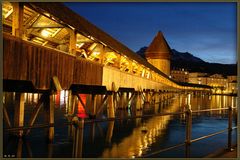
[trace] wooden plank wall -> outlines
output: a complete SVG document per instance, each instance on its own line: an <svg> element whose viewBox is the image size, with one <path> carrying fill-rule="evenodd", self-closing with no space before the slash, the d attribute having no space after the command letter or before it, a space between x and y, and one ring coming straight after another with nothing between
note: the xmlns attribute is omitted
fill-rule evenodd
<svg viewBox="0 0 240 160"><path fill-rule="evenodd" d="M30 43L9 35L4 35L3 44L3 79L26 80L31 80L36 87L40 89L46 89L50 87L50 80L52 76L57 76L60 82L63 89L68 89L72 83L85 84L102 85L102 79L103 67L99 64L90 62L86 60L77 58L73 56L66 54L56 50L44 47Z"/></svg>
<svg viewBox="0 0 240 160"><path fill-rule="evenodd" d="M119 87L133 88L138 91L144 89L166 90L173 90L173 88L162 83L151 80L142 77L136 76L138 75L133 75L129 73L122 72L119 70L115 68L108 66L104 66L103 71L103 76L102 85L106 86L108 90L112 90L112 83L116 84L115 85L115 89L118 90Z"/></svg>

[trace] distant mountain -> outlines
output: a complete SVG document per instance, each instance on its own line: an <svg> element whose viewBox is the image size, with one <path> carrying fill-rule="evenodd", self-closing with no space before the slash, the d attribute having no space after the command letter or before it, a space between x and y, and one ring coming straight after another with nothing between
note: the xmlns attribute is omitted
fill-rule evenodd
<svg viewBox="0 0 240 160"><path fill-rule="evenodd" d="M203 72L211 74L216 74L216 73L225 75L237 75L237 65L235 64L228 64L212 63L206 62L199 58L194 56L190 53L186 52L180 52L174 49L172 49L171 64L171 69L181 69L183 68L189 71L190 72ZM135 53L139 54L141 57L145 58L145 56L144 54L147 48L148 47L143 47L138 51Z"/></svg>

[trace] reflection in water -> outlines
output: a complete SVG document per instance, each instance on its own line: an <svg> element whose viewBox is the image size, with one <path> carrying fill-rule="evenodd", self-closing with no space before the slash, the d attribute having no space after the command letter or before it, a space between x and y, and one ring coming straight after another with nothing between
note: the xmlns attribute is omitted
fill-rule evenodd
<svg viewBox="0 0 240 160"><path fill-rule="evenodd" d="M128 136L122 139L120 143L119 144L113 143L112 147L110 148L105 149L100 157L105 158L110 157L129 158L140 157L149 149L152 144L156 142L156 138L165 134L165 131L169 122L172 117L172 116L167 115L169 116L161 116L153 117L145 121L144 124L147 130L147 132L146 133L142 131L142 126L137 126L137 127L133 129L132 133ZM177 112L179 109L179 103L177 98L168 108L164 108L163 112ZM152 106L155 107L159 107L157 106Z"/></svg>
<svg viewBox="0 0 240 160"><path fill-rule="evenodd" d="M35 152L34 151L38 145L32 145L36 141L41 137L40 133L35 136L29 138L31 145L23 145L22 141L20 140L16 143L14 147L5 140L4 147L8 148L3 151L5 152L12 152L20 157L30 157L34 156L41 157L54 157L59 154L66 155L69 157L77 155L78 156L82 155L86 157L92 157L86 153L94 153L91 155L98 155L95 157L110 158L131 158L140 157L150 152L153 145L159 146L163 144L167 145L168 141L164 141L169 134L177 134L180 132L175 130L169 133L171 129L170 123L175 120L173 116L157 116L144 119L142 118L138 118L128 121L131 125L122 120L118 121L110 121L103 124L97 123L88 124L89 128L88 129L84 128L84 132L77 131L82 134L78 138L78 146L82 149L72 155L72 150L68 151L69 147L65 143L71 143L70 147L77 142L70 137L75 136L76 130L71 126L60 128L56 127L56 133L55 138L64 142L63 143L55 144L49 144L39 149L40 150L45 147L46 154ZM146 104L143 106L143 110L140 110L141 106L133 107L127 110L116 110L116 117L121 118L132 116L138 116L157 113L172 112L185 111L189 105L192 110L211 109L231 107L236 107L237 99L236 97L224 96L216 95L210 96L202 94L203 95L196 95L184 94L174 98L171 103L161 103L153 105ZM56 106L55 110L56 116L56 123L62 124L62 123L67 121L64 115L69 113L69 91L61 91L54 96ZM34 106L37 102L41 94L24 94L25 104L29 104L29 108ZM85 109L79 101L76 106L75 115L81 118L85 118ZM4 104L14 101L14 94L10 95L5 94L4 99ZM222 111L212 111L210 115L228 113L223 109ZM181 114L177 119L180 123L185 121L185 114ZM85 106L87 103L88 95L81 95L80 95ZM95 150L94 147L98 145L101 143L101 149ZM106 106L103 112L107 118ZM67 151L59 152L58 148L60 148ZM27 149L28 153L26 156L23 151ZM143 125L147 131L143 133ZM203 114L197 113L196 115L201 115ZM123 128L127 125L127 129ZM125 132L129 132L126 134L122 134ZM103 140L99 142L99 138Z"/></svg>

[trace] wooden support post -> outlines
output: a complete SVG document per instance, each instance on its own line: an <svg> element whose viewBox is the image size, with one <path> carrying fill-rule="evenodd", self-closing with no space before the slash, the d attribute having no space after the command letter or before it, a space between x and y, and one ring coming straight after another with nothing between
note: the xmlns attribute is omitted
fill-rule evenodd
<svg viewBox="0 0 240 160"><path fill-rule="evenodd" d="M228 110L228 150L230 151L234 150L232 148L232 126L233 114L233 110L231 105Z"/></svg>
<svg viewBox="0 0 240 160"><path fill-rule="evenodd" d="M142 98L144 103L145 103L146 99L145 94L144 96L144 91L140 91L141 95Z"/></svg>
<svg viewBox="0 0 240 160"><path fill-rule="evenodd" d="M128 105L127 102L128 104L128 92L123 92L123 99L122 106L123 104L123 109L126 110Z"/></svg>
<svg viewBox="0 0 240 160"><path fill-rule="evenodd" d="M161 109L162 103L162 93L160 91L159 96L159 105Z"/></svg>
<svg viewBox="0 0 240 160"><path fill-rule="evenodd" d="M166 106L165 105L165 93L163 93L162 96L162 107Z"/></svg>
<svg viewBox="0 0 240 160"><path fill-rule="evenodd" d="M72 140L74 132L73 131L74 129L72 125L68 125L68 139L71 140ZM73 118L72 116L68 115L67 117L68 123L71 123Z"/></svg>
<svg viewBox="0 0 240 160"><path fill-rule="evenodd" d="M52 94L48 94L46 99L44 103L45 103L44 107L45 105L46 116L46 120L49 125L54 125L54 109L53 96ZM47 137L48 142L52 142L54 138L54 128L55 127L51 126L47 129L47 133L48 139Z"/></svg>
<svg viewBox="0 0 240 160"><path fill-rule="evenodd" d="M106 94L103 99L99 107L97 113L96 111L96 116L100 115L100 113L103 109L106 101L107 101L108 97L108 95Z"/></svg>
<svg viewBox="0 0 240 160"><path fill-rule="evenodd" d="M52 158L53 152L53 144L51 143L49 143L47 149L48 147L48 158Z"/></svg>
<svg viewBox="0 0 240 160"><path fill-rule="evenodd" d="M23 139L21 138L19 138L18 141L17 149L16 158L22 158L22 153Z"/></svg>
<svg viewBox="0 0 240 160"><path fill-rule="evenodd" d="M73 157L76 158L81 158L82 156L83 139L84 129L84 119L77 120L79 119L76 117L74 117L73 120L75 131L74 132L73 148Z"/></svg>
<svg viewBox="0 0 240 160"><path fill-rule="evenodd" d="M4 103L6 106L10 106L13 105L14 99L14 97L13 92L5 92L4 96L5 94Z"/></svg>
<svg viewBox="0 0 240 160"><path fill-rule="evenodd" d="M69 106L69 110L68 114L73 115L74 115L76 106L77 106L77 96L76 95L72 95L71 98L71 106Z"/></svg>
<svg viewBox="0 0 240 160"><path fill-rule="evenodd" d="M142 93L138 92L137 95L136 109L138 111L142 109L141 96L140 94Z"/></svg>
<svg viewBox="0 0 240 160"><path fill-rule="evenodd" d="M54 124L54 109L55 109L53 101L53 95L49 95L50 100L49 113L49 124ZM50 127L49 130L49 134L48 132L49 136L49 140L52 141L53 141L54 135L54 127Z"/></svg>
<svg viewBox="0 0 240 160"><path fill-rule="evenodd" d="M186 139L185 143L190 145L191 143L191 136L192 122L192 113L191 109L188 109L186 112Z"/></svg>
<svg viewBox="0 0 240 160"><path fill-rule="evenodd" d="M115 118L115 112L113 99L113 95L109 95L108 100L108 107L107 108L108 118Z"/></svg>
<svg viewBox="0 0 240 160"><path fill-rule="evenodd" d="M128 92L126 92L126 100L130 99L129 98L130 93Z"/></svg>
<svg viewBox="0 0 240 160"><path fill-rule="evenodd" d="M12 19L12 35L17 37L22 38L23 36L23 9L24 7L22 2L13 2L12 4L13 8Z"/></svg>
<svg viewBox="0 0 240 160"><path fill-rule="evenodd" d="M31 96L30 101L31 102L29 103L34 102L34 95L36 95L32 93ZM37 100L39 100L39 97L37 97Z"/></svg>
<svg viewBox="0 0 240 160"><path fill-rule="evenodd" d="M92 103L92 114L95 118L97 111L96 99L96 95L92 94L91 105Z"/></svg>
<svg viewBox="0 0 240 160"><path fill-rule="evenodd" d="M106 136L106 141L109 145L111 142L111 141L113 133L114 125L114 121L109 121L108 124L108 128Z"/></svg>
<svg viewBox="0 0 240 160"><path fill-rule="evenodd" d="M67 113L70 115L74 114L75 110L76 102L76 97L77 99L76 95L73 95L71 91L69 91L68 96L68 108Z"/></svg>
<svg viewBox="0 0 240 160"><path fill-rule="evenodd" d="M74 30L69 29L70 37L69 52L74 55L76 55L76 31Z"/></svg>
<svg viewBox="0 0 240 160"><path fill-rule="evenodd" d="M33 156L30 144L29 143L26 139L24 142L25 143L28 155L29 158L32 158Z"/></svg>
<svg viewBox="0 0 240 160"><path fill-rule="evenodd" d="M186 157L189 157L190 153L191 136L192 128L192 111L189 107L188 110L186 112L186 130L185 145L185 151Z"/></svg>
<svg viewBox="0 0 240 160"><path fill-rule="evenodd" d="M124 100L124 95L122 91L120 94L120 95L118 107L119 109L123 109L123 106L124 102L123 104Z"/></svg>
<svg viewBox="0 0 240 160"><path fill-rule="evenodd" d="M16 99L16 104L14 114L14 127L23 127L24 125L24 93L16 93L15 97ZM21 137L23 134L23 130L19 130L17 134L17 135Z"/></svg>
<svg viewBox="0 0 240 160"><path fill-rule="evenodd" d="M117 92L113 91L113 104L115 109L117 110L118 104L117 106L118 102L117 104L118 100L118 96Z"/></svg>
<svg viewBox="0 0 240 160"><path fill-rule="evenodd" d="M146 97L145 102L148 103L149 101L149 92L147 90L145 93L146 96L144 97Z"/></svg>
<svg viewBox="0 0 240 160"><path fill-rule="evenodd" d="M91 129L91 136L90 139L91 137L91 142L94 143L95 137L95 130L96 126L95 122L92 122L91 126L92 124Z"/></svg>
<svg viewBox="0 0 240 160"><path fill-rule="evenodd" d="M134 92L131 95L130 99L129 96L127 96L127 99L126 100L128 100L126 101L126 104L124 104L124 106L127 110L130 102L130 107L133 99L135 97L135 93ZM128 95L128 94L127 94Z"/></svg>

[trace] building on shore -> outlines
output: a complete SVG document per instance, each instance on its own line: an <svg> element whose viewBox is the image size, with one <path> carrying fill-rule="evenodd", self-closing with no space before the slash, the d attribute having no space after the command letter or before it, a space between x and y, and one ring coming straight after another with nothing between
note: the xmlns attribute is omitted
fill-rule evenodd
<svg viewBox="0 0 240 160"><path fill-rule="evenodd" d="M182 82L189 82L189 72L184 69L181 69L177 70L171 70L171 78L177 81Z"/></svg>
<svg viewBox="0 0 240 160"><path fill-rule="evenodd" d="M207 85L213 87L212 92L215 93L220 94L218 93L229 94L236 94L237 92L237 76L233 75L229 76L224 76L220 74L213 74L211 75L207 73L197 72L189 72L184 69L181 69L177 70L171 70L171 78L179 82L192 83L192 84Z"/></svg>
<svg viewBox="0 0 240 160"><path fill-rule="evenodd" d="M224 76L220 74L216 74L210 75L206 73L195 72L193 73L189 73L189 81L187 82L191 83L207 85L213 87L213 93L222 93L226 94L237 93L236 80L236 76L232 76L224 77Z"/></svg>
<svg viewBox="0 0 240 160"><path fill-rule="evenodd" d="M227 92L230 93L237 93L237 76L233 75L235 76L231 75L233 76L227 76L227 83L228 81L227 88Z"/></svg>

